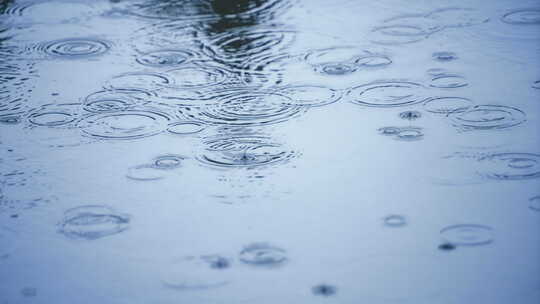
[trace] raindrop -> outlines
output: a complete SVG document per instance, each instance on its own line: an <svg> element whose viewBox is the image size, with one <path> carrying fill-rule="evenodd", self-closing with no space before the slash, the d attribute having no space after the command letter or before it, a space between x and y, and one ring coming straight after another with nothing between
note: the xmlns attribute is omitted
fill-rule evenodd
<svg viewBox="0 0 540 304"><path fill-rule="evenodd" d="M449 114L451 113L456 114L461 113L465 111L471 107L473 103L470 99L459 97L439 97L430 99L423 104L425 110L432 113L443 114Z"/></svg>
<svg viewBox="0 0 540 304"><path fill-rule="evenodd" d="M425 101L427 98L425 88L421 85L417 83L400 81L379 81L351 88L347 93L349 100L353 103L360 105L376 107L393 107L406 106Z"/></svg>
<svg viewBox="0 0 540 304"><path fill-rule="evenodd" d="M385 226L392 227L402 227L406 225L407 223L407 221L405 217L401 215L389 215L385 217L384 216L383 221Z"/></svg>
<svg viewBox="0 0 540 304"><path fill-rule="evenodd" d="M185 50L180 49L178 50L160 50L151 52L141 55L137 57L136 61L142 65L153 67L165 67L181 65L187 62L196 55L192 52Z"/></svg>
<svg viewBox="0 0 540 304"><path fill-rule="evenodd" d="M312 287L312 292L313 294L318 296L322 296L326 297L335 295L337 291L337 288L334 286L325 284L322 284Z"/></svg>
<svg viewBox="0 0 540 304"><path fill-rule="evenodd" d="M540 24L540 8L528 8L526 9L520 9L511 11L505 14L501 18L501 20L506 23L514 25L536 25Z"/></svg>
<svg viewBox="0 0 540 304"><path fill-rule="evenodd" d="M42 43L37 46L37 50L41 51L49 55L60 58L71 59L76 59L100 55L103 54L109 50L111 46L108 41L92 38L69 38Z"/></svg>
<svg viewBox="0 0 540 304"><path fill-rule="evenodd" d="M130 217L127 215L118 213L109 207L100 205L88 205L86 206L76 207L65 212L63 220L59 224L59 232L69 238L76 239L93 240L119 233L129 228Z"/></svg>
<svg viewBox="0 0 540 304"><path fill-rule="evenodd" d="M308 85L293 85L277 89L276 92L291 99L292 103L296 105L309 106L321 106L329 104L336 102L341 99L342 95L340 91L329 88L324 86Z"/></svg>
<svg viewBox="0 0 540 304"><path fill-rule="evenodd" d="M459 58L457 56L456 54L452 52L443 51L441 52L436 52L432 54L433 59L437 61L444 62L453 61Z"/></svg>
<svg viewBox="0 0 540 304"><path fill-rule="evenodd" d="M502 129L513 127L523 123L526 119L526 116L524 112L516 108L506 106L494 105L478 105L463 111L461 110L457 113L449 113L449 116L453 124L457 127L467 130L479 130Z"/></svg>
<svg viewBox="0 0 540 304"><path fill-rule="evenodd" d="M421 118L422 114L418 111L403 111L405 112L401 112L399 115L400 118L406 120L411 120L409 121L415 120Z"/></svg>
<svg viewBox="0 0 540 304"><path fill-rule="evenodd" d="M450 74L443 74L435 76L431 79L431 83L430 86L436 88L458 88L467 86L468 84L463 76Z"/></svg>
<svg viewBox="0 0 540 304"><path fill-rule="evenodd" d="M540 177L540 155L529 153L496 153L481 157L478 161L484 166L481 174L493 179L506 180L518 180L538 178Z"/></svg>
<svg viewBox="0 0 540 304"><path fill-rule="evenodd" d="M85 117L79 124L82 130L85 134L98 139L133 139L156 135L164 131L172 118L166 114L161 112L148 110L148 111L130 111L96 114Z"/></svg>
<svg viewBox="0 0 540 304"><path fill-rule="evenodd" d="M247 246L240 252L239 257L240 261L246 264L254 266L277 266L283 264L287 260L286 251L280 248L264 243L254 243Z"/></svg>
<svg viewBox="0 0 540 304"><path fill-rule="evenodd" d="M171 124L169 126L167 129L168 132L175 135L189 135L197 133L203 131L205 128L204 124L198 122L186 121L182 121L184 122L179 122Z"/></svg>
<svg viewBox="0 0 540 304"><path fill-rule="evenodd" d="M487 226L474 224L461 224L459 225L454 225L446 227L440 231L442 237L448 242L453 245L468 246L485 245L493 242L493 229Z"/></svg>
<svg viewBox="0 0 540 304"><path fill-rule="evenodd" d="M182 163L186 158L186 157L179 155L169 154L165 154L167 155L162 155L155 158L154 159L153 163L153 167L157 169L166 169L164 170L180 168L179 167L183 164Z"/></svg>
<svg viewBox="0 0 540 304"><path fill-rule="evenodd" d="M529 199L529 208L535 211L540 211L540 195L536 196L535 196Z"/></svg>

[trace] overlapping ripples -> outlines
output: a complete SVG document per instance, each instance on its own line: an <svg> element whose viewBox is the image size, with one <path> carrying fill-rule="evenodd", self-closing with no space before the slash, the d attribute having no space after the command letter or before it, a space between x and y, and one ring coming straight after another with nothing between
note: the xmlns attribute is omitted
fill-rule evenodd
<svg viewBox="0 0 540 304"><path fill-rule="evenodd" d="M129 228L130 216L126 214L118 213L108 206L98 205L88 205L86 206L76 207L65 212L64 217L60 223L58 224L60 233L71 239L88 240L94 240L120 233L121 232Z"/></svg>
<svg viewBox="0 0 540 304"><path fill-rule="evenodd" d="M50 41L39 44L32 47L33 52L34 50L53 57L65 59L79 59L87 57L91 57L101 55L107 52L111 47L111 42L96 38L67 38L65 39Z"/></svg>
<svg viewBox="0 0 540 304"><path fill-rule="evenodd" d="M383 81L378 81L371 83L354 87L348 90L346 94L349 101L359 105L374 107L396 107L412 105L426 101L430 97L425 87L419 83L404 81L387 80Z"/></svg>
<svg viewBox="0 0 540 304"><path fill-rule="evenodd" d="M498 105L476 105L465 110L462 108L458 108L456 112L452 112L448 115L453 125L463 130L481 130L504 129L520 125L526 121L526 114L519 109L513 107Z"/></svg>
<svg viewBox="0 0 540 304"><path fill-rule="evenodd" d="M535 179L540 177L540 155L531 153L517 153L495 153L484 156L478 159L481 168L479 173L482 175L492 179L503 180L516 180Z"/></svg>

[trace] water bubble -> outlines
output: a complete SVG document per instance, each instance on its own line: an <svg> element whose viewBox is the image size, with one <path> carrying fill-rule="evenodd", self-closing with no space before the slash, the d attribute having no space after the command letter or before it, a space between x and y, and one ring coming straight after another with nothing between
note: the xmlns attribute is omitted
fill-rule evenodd
<svg viewBox="0 0 540 304"><path fill-rule="evenodd" d="M153 181L163 179L165 176L164 171L158 170L154 164L142 164L144 165L139 165L129 168L126 177L129 179L137 181Z"/></svg>
<svg viewBox="0 0 540 304"><path fill-rule="evenodd" d="M198 160L204 164L221 167L230 168L251 168L287 161L295 156L294 151L288 151L282 147L282 145L271 141L270 138L259 136L240 136L236 137L228 137L212 139L205 141L206 152L198 157Z"/></svg>
<svg viewBox="0 0 540 304"><path fill-rule="evenodd" d="M276 90L277 93L287 97L291 99L292 103L296 105L311 106L321 106L329 104L336 102L341 99L342 95L340 91L323 86L313 85L290 85L292 86L283 87Z"/></svg>
<svg viewBox="0 0 540 304"><path fill-rule="evenodd" d="M173 119L165 113L151 110L143 111L136 111L130 110L128 111L96 114L85 117L79 125L84 133L92 137L103 139L133 139L156 135L164 131L167 128L169 121Z"/></svg>
<svg viewBox="0 0 540 304"><path fill-rule="evenodd" d="M455 245L466 246L486 245L493 242L493 229L488 226L473 224L460 224L446 227L440 231L442 237L448 242Z"/></svg>
<svg viewBox="0 0 540 304"><path fill-rule="evenodd" d="M435 76L431 79L431 83L430 86L436 88L458 88L467 86L468 84L466 81L465 77L459 75L451 74L443 74Z"/></svg>
<svg viewBox="0 0 540 304"><path fill-rule="evenodd" d="M93 38L68 38L42 43L37 46L37 50L41 51L49 55L60 58L71 59L76 59L100 55L103 54L109 50L111 46L110 42L104 40Z"/></svg>
<svg viewBox="0 0 540 304"><path fill-rule="evenodd" d="M105 84L105 88L110 89L134 89L146 91L147 90L151 91L159 89L165 86L173 85L173 80L166 75L161 73L151 72L128 72L130 73L125 73L115 76L111 79Z"/></svg>
<svg viewBox="0 0 540 304"><path fill-rule="evenodd" d="M185 156L170 154L165 154L167 155L162 155L155 158L154 159L153 163L153 167L157 169L166 169L164 170L180 168L179 167L183 164L182 163L186 158Z"/></svg>
<svg viewBox="0 0 540 304"><path fill-rule="evenodd" d="M405 112L401 112L399 115L400 118L406 120L410 120L410 121L418 119L422 117L422 114L418 111L403 111Z"/></svg>
<svg viewBox="0 0 540 304"><path fill-rule="evenodd" d="M33 111L28 117L28 121L33 125L37 126L52 127L69 126L78 120L78 114L81 104L77 103L72 103L68 104L51 104L45 105Z"/></svg>
<svg viewBox="0 0 540 304"><path fill-rule="evenodd" d="M164 273L162 281L166 287L179 290L204 290L218 288L230 284L231 280L230 268L232 263L230 258L219 255L205 255L197 257L187 257L175 260L172 264L168 266Z"/></svg>
<svg viewBox="0 0 540 304"><path fill-rule="evenodd" d="M406 225L407 223L407 221L405 217L401 215L389 215L385 217L384 216L383 221L385 226L392 227L401 227Z"/></svg>
<svg viewBox="0 0 540 304"><path fill-rule="evenodd" d="M432 54L433 59L434 59L441 62L445 62L452 61L458 59L457 55L453 52L441 51L443 52L436 52Z"/></svg>
<svg viewBox="0 0 540 304"><path fill-rule="evenodd" d="M540 211L540 195L536 196L535 196L529 199L529 208L535 211Z"/></svg>
<svg viewBox="0 0 540 304"><path fill-rule="evenodd" d="M204 124L203 124L199 122L186 121L182 122L179 122L171 124L169 126L167 129L168 132L175 135L189 135L197 133L203 131L205 128Z"/></svg>
<svg viewBox="0 0 540 304"><path fill-rule="evenodd" d="M144 105L155 99L155 94L141 89L115 89L111 90L107 90L95 92L87 96L84 101L83 108L86 111L94 113L111 112L116 112L130 109L138 105Z"/></svg>
<svg viewBox="0 0 540 304"><path fill-rule="evenodd" d="M449 113L449 116L453 124L457 127L467 130L479 130L502 129L513 127L521 124L526 121L526 116L524 112L516 108L506 106L494 105L478 105L463 111L460 110L458 113Z"/></svg>
<svg viewBox="0 0 540 304"><path fill-rule="evenodd" d="M240 261L246 264L254 266L277 266L283 264L287 260L286 251L280 248L264 243L254 243L247 246L240 252L239 257Z"/></svg>
<svg viewBox="0 0 540 304"><path fill-rule="evenodd" d="M86 206L76 207L65 212L63 220L59 224L59 232L69 238L76 239L93 240L119 233L129 228L130 217L124 214L118 213L109 207L100 205L88 205Z"/></svg>
<svg viewBox="0 0 540 304"><path fill-rule="evenodd" d="M347 92L348 99L353 103L360 105L376 107L393 107L406 106L425 101L427 98L425 88L421 85L417 83L401 81L380 81L354 87Z"/></svg>
<svg viewBox="0 0 540 304"><path fill-rule="evenodd" d="M315 295L322 296L326 297L335 295L337 292L337 288L334 286L325 284L322 284L312 287L312 293Z"/></svg>
<svg viewBox="0 0 540 304"><path fill-rule="evenodd" d="M540 178L540 155L529 153L495 153L482 157L478 160L483 166L481 169L481 174L493 179L506 180L518 180Z"/></svg>
<svg viewBox="0 0 540 304"><path fill-rule="evenodd" d="M146 66L155 67L165 67L181 65L187 62L196 55L192 51L179 49L177 50L160 50L147 53L143 55L138 56L136 60L139 63Z"/></svg>
<svg viewBox="0 0 540 304"><path fill-rule="evenodd" d="M186 67L169 70L166 72L174 81L174 87L183 88L200 88L217 85L223 82L227 79L227 74L225 70L215 67L206 66L204 67Z"/></svg>
<svg viewBox="0 0 540 304"><path fill-rule="evenodd" d="M540 8L528 8L526 9L520 9L511 11L505 14L501 18L501 20L506 23L514 25L536 25L540 24Z"/></svg>
<svg viewBox="0 0 540 304"><path fill-rule="evenodd" d="M425 110L432 113L443 114L448 114L452 113L454 114L461 113L465 111L471 107L473 103L470 99L466 98L458 97L438 97L430 99L423 104Z"/></svg>

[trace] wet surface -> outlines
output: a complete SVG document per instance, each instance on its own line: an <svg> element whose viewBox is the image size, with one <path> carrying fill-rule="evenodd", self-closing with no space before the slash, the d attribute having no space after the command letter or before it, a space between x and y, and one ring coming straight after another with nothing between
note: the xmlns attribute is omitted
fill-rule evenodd
<svg viewBox="0 0 540 304"><path fill-rule="evenodd" d="M113 1L53 0L0 1L0 303L317 303L510 303L533 304L540 302L540 56L540 3L534 0L431 3L388 0L378 2L282 0L121 0Z"/></svg>

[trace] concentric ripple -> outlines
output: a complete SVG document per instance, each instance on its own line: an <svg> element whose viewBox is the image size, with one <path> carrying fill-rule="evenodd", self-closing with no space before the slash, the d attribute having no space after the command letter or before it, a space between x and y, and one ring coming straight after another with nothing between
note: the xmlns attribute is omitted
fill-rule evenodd
<svg viewBox="0 0 540 304"><path fill-rule="evenodd" d="M467 98L457 97L436 97L438 98L433 98L427 101L423 105L425 110L432 113L442 114L446 114L455 113L453 114L461 113L465 111L470 108L473 104L472 100Z"/></svg>
<svg viewBox="0 0 540 304"><path fill-rule="evenodd" d="M467 86L468 84L464 76L453 74L441 74L436 76L431 79L431 81L430 86L436 88L458 88Z"/></svg>
<svg viewBox="0 0 540 304"><path fill-rule="evenodd" d="M473 224L461 224L459 225L454 225L443 228L440 232L443 239L451 244L461 246L469 246L486 245L493 242L493 229L488 226Z"/></svg>
<svg viewBox="0 0 540 304"><path fill-rule="evenodd" d="M154 159L152 165L154 168L164 170L176 169L180 167L186 158L185 156L173 154L168 154L164 155L161 155L155 158Z"/></svg>
<svg viewBox="0 0 540 304"><path fill-rule="evenodd" d="M177 50L160 50L147 53L143 55L138 56L136 60L140 64L145 66L156 67L165 67L176 66L184 64L196 55L194 53L188 50L179 49Z"/></svg>
<svg viewBox="0 0 540 304"><path fill-rule="evenodd" d="M384 225L390 227L401 227L406 225L407 223L407 221L405 217L401 215L397 215L393 214L395 215L389 215L383 218Z"/></svg>
<svg viewBox="0 0 540 304"><path fill-rule="evenodd" d="M212 139L205 141L206 151L197 158L201 163L213 166L228 168L250 168L268 165L280 162L284 162L289 160L296 156L296 153L287 150L280 144L273 142L270 138L259 136L240 136L236 137L228 137Z"/></svg>
<svg viewBox="0 0 540 304"><path fill-rule="evenodd" d="M501 20L506 23L514 25L540 25L540 8L528 8L526 9L520 9L511 11L505 14L501 18Z"/></svg>
<svg viewBox="0 0 540 304"><path fill-rule="evenodd" d="M480 168L481 172L479 173L489 178L501 180L517 180L534 179L540 177L540 154L524 153L495 153L497 154L492 154L482 157L478 160L483 167Z"/></svg>
<svg viewBox="0 0 540 304"><path fill-rule="evenodd" d="M63 220L58 224L59 228L59 232L69 238L76 239L93 240L119 233L129 228L130 216L116 212L109 207L100 205L88 205L71 209L65 212Z"/></svg>
<svg viewBox="0 0 540 304"><path fill-rule="evenodd" d="M215 67L208 66L202 67L195 66L193 67L186 67L169 70L165 73L174 81L174 87L183 88L200 88L217 85L225 81L227 77L227 74L225 70Z"/></svg>
<svg viewBox="0 0 540 304"><path fill-rule="evenodd" d="M246 264L254 266L264 266L262 267L278 266L282 264L287 261L287 256L285 250L265 243L254 243L247 246L239 253L239 257L240 261Z"/></svg>
<svg viewBox="0 0 540 304"><path fill-rule="evenodd" d="M231 125L242 126L263 125L277 123L289 120L303 112L306 108L294 104L291 98L284 95L271 92L243 92L222 97L217 104L208 106L202 110L198 110L194 108L184 108L179 111L190 119L197 120L212 124L221 125Z"/></svg>
<svg viewBox="0 0 540 304"><path fill-rule="evenodd" d="M296 105L309 106L321 106L330 104L336 102L341 99L342 95L340 91L323 86L313 85L293 85L291 86L283 87L276 90L277 93L287 97L291 99L292 103Z"/></svg>
<svg viewBox="0 0 540 304"><path fill-rule="evenodd" d="M106 113L101 113L89 116L82 120L79 125L85 134L98 139L135 139L155 135L164 131L167 127L171 119L171 117L164 113L151 110L143 111L127 110L129 111Z"/></svg>
<svg viewBox="0 0 540 304"><path fill-rule="evenodd" d="M388 56L352 47L336 47L333 48L310 51L304 58L305 61L314 67L315 71L325 75L347 75L353 73L359 69L383 67L392 63L392 60Z"/></svg>
<svg viewBox="0 0 540 304"><path fill-rule="evenodd" d="M183 122L177 122L169 125L168 129L167 130L170 134L179 135L189 135L201 132L205 129L205 125L199 122L191 121L181 121Z"/></svg>
<svg viewBox="0 0 540 304"><path fill-rule="evenodd" d="M427 93L425 89L421 84L403 81L380 81L354 87L347 92L348 99L353 103L360 105L374 107L395 107L406 106L422 102L428 99Z"/></svg>
<svg viewBox="0 0 540 304"><path fill-rule="evenodd" d="M76 59L81 58L101 55L107 52L111 47L110 42L103 40L92 38L68 38L64 39L58 40L43 43L36 47L37 49L49 55L61 58L72 59Z"/></svg>
<svg viewBox="0 0 540 304"><path fill-rule="evenodd" d="M414 141L423 139L424 135L422 128L416 127L402 127L398 132L395 137L396 140L409 141Z"/></svg>
<svg viewBox="0 0 540 304"><path fill-rule="evenodd" d="M179 290L205 290L218 288L230 284L233 277L231 276L230 269L232 263L232 259L219 255L205 255L197 257L188 257L177 259L166 268L163 272L162 282L166 287Z"/></svg>
<svg viewBox="0 0 540 304"><path fill-rule="evenodd" d="M175 83L173 81L169 76L165 74L153 72L128 72L113 77L105 84L105 88L110 89L134 89L138 90L151 91L159 89L165 86L169 86Z"/></svg>
<svg viewBox="0 0 540 304"><path fill-rule="evenodd" d="M436 52L432 54L432 58L435 60L442 62L446 62L453 61L459 58L457 56L454 52L443 51L441 52Z"/></svg>
<svg viewBox="0 0 540 304"><path fill-rule="evenodd" d="M72 103L70 104L53 104L45 105L31 112L31 114L27 117L30 124L35 126L50 127L69 127L79 119L78 113L81 106L81 104L77 103Z"/></svg>
<svg viewBox="0 0 540 304"><path fill-rule="evenodd" d="M107 90L95 92L87 96L84 101L83 108L86 111L94 113L113 112L127 110L136 106L146 104L155 99L155 94L141 89L113 89L111 90Z"/></svg>
<svg viewBox="0 0 540 304"><path fill-rule="evenodd" d="M156 170L157 168L152 164L142 164L144 165L139 165L128 168L128 172L126 175L127 179L138 181L154 181L163 179L165 177L165 173L161 170Z"/></svg>
<svg viewBox="0 0 540 304"><path fill-rule="evenodd" d="M502 129L513 127L521 124L526 121L526 114L522 111L516 108L506 106L494 105L478 105L461 112L461 109L459 113L450 113L449 116L453 124L457 127L467 130L479 130Z"/></svg>

